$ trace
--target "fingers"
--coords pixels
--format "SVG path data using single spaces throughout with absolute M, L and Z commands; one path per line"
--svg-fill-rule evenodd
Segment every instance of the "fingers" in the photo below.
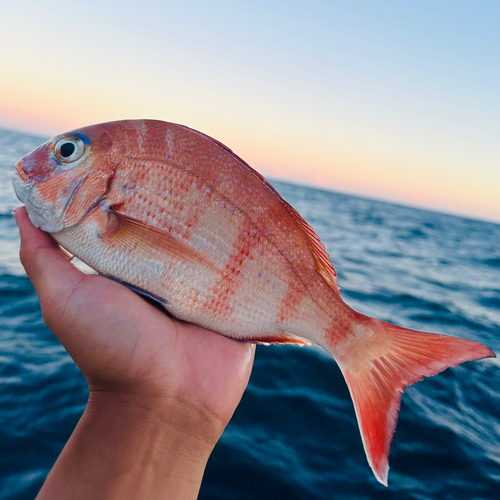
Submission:
M 81 281 L 82 273 L 71 264 L 69 256 L 62 251 L 55 240 L 48 234 L 35 227 L 31 222 L 25 207 L 19 207 L 14 210 L 14 217 L 19 227 L 21 239 L 20 258 L 28 276 L 33 284 L 42 302 L 45 294 L 68 292 L 76 282 Z

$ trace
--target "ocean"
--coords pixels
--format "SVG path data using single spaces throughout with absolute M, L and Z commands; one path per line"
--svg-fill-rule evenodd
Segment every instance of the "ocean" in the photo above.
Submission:
M 200 493 L 200 499 L 338 499 L 443 499 L 497 499 L 500 489 L 500 358 L 466 363 L 408 388 L 403 398 L 398 425 L 391 450 L 388 489 L 378 484 L 366 462 L 352 404 L 342 376 L 333 359 L 318 347 L 258 346 L 251 380 L 238 409 L 210 458 Z M 359 312 L 412 329 L 449 334 L 481 342 L 500 354 L 500 225 L 279 182 L 272 183 L 315 229 L 325 245 L 335 267 L 343 299 Z M 18 204 L 9 179 L 16 160 L 43 142 L 43 138 L 0 129 L 0 500 L 33 499 L 82 414 L 88 394 L 85 380 L 60 344 L 43 323 L 37 297 L 18 259 L 19 236 L 11 212 Z

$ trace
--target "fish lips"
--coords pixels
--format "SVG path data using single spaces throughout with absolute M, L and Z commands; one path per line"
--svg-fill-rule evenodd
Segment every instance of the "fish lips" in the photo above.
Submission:
M 19 200 L 26 206 L 30 219 L 35 226 L 35 227 L 39 228 L 43 222 L 40 217 L 36 215 L 36 213 L 33 208 L 33 204 L 31 200 L 33 192 L 34 192 L 33 187 L 36 181 L 26 182 L 18 172 L 14 172 L 11 176 L 13 187 L 16 195 Z
M 43 198 L 35 187 L 37 181 L 27 178 L 19 173 L 19 166 L 16 164 L 16 171 L 11 176 L 13 187 L 17 197 L 26 207 L 30 219 L 34 226 L 50 233 L 58 232 L 64 228 L 63 220 L 61 216 L 50 217 L 47 215 L 51 213 L 50 206 Z
M 28 183 L 22 178 L 20 174 L 16 170 L 11 176 L 11 178 L 14 190 L 17 197 L 21 202 L 27 205 L 34 182 Z

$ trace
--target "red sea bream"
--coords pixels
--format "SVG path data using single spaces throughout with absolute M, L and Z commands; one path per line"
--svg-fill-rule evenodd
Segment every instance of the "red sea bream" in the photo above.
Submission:
M 491 350 L 478 343 L 453 337 L 412 331 L 368 317 L 355 311 L 343 301 L 336 283 L 336 274 L 323 245 L 314 231 L 263 177 L 221 143 L 199 132 L 180 125 L 150 120 L 132 120 L 95 125 L 57 136 L 20 160 L 13 175 L 14 186 L 34 225 L 51 234 L 63 247 L 102 274 L 123 282 L 156 298 L 176 317 L 200 325 L 229 337 L 264 343 L 318 344 L 330 352 L 342 370 L 352 398 L 369 464 L 380 482 L 387 485 L 389 448 L 395 428 L 402 393 L 408 385 L 465 361 L 494 356 Z

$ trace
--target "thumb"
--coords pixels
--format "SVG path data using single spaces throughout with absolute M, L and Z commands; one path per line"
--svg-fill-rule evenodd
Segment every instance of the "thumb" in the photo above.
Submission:
M 50 235 L 35 227 L 29 218 L 26 208 L 22 206 L 15 209 L 13 213 L 15 221 L 18 225 L 21 239 L 20 260 L 40 299 L 42 306 L 45 301 L 51 298 L 60 298 L 66 294 L 69 294 L 85 275 L 72 265 L 69 258 L 61 249 L 58 244 Z

